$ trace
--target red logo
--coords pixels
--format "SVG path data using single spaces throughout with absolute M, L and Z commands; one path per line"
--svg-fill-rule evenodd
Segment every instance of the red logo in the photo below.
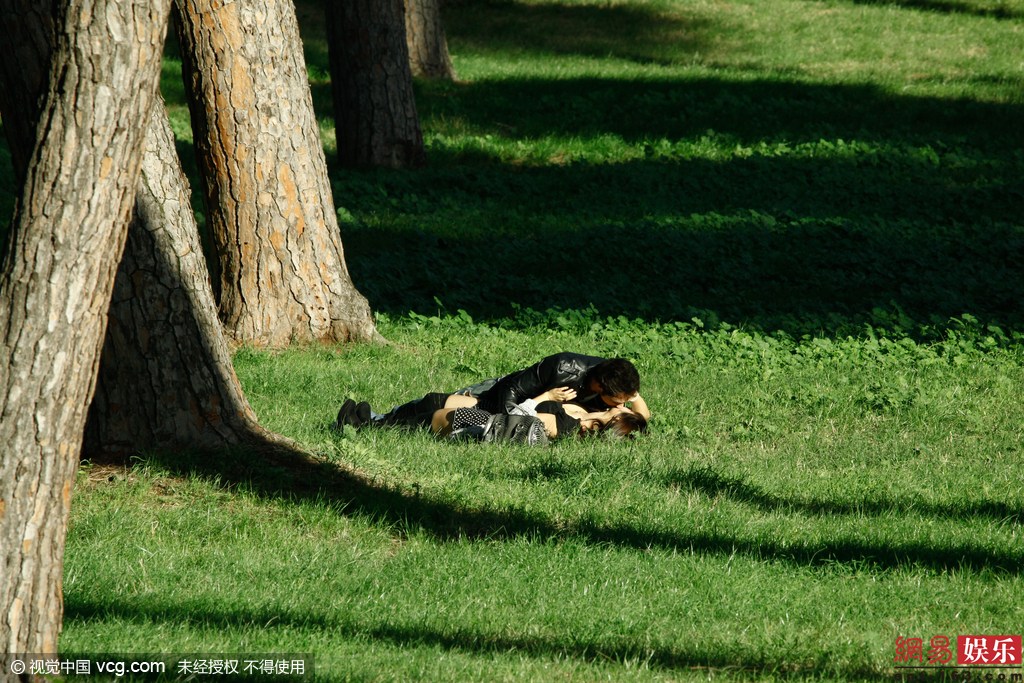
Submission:
M 1022 661 L 1022 638 L 1019 634 L 1015 636 L 1005 635 L 994 636 L 990 635 L 962 635 L 957 637 L 957 664 L 962 666 L 967 665 L 998 665 L 1007 666 L 1020 665 Z
M 939 635 L 931 637 L 928 653 L 927 665 L 945 665 L 951 662 L 952 657 L 952 653 L 949 647 L 950 643 L 948 637 L 944 635 Z
M 915 660 L 919 663 L 923 662 L 923 640 L 920 638 L 911 638 L 897 637 L 895 642 L 896 650 L 894 662 L 901 663 L 906 663 Z
M 897 637 L 895 643 L 895 655 L 894 662 L 906 664 L 915 661 L 922 665 L 945 665 L 950 663 L 952 659 L 952 652 L 950 648 L 950 639 L 944 635 L 936 635 L 930 639 L 927 650 L 924 649 L 924 641 L 920 638 L 911 638 Z

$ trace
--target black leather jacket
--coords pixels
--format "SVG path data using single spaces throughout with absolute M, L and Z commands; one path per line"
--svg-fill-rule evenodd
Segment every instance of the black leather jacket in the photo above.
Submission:
M 596 392 L 590 390 L 588 375 L 591 369 L 607 359 L 604 358 L 566 352 L 549 356 L 534 365 L 502 377 L 494 385 L 479 396 L 479 407 L 490 412 L 511 412 L 513 408 L 527 399 L 535 397 L 548 390 L 560 387 L 568 387 L 576 390 L 577 396 L 572 402 L 591 410 L 602 410 L 607 409 Z

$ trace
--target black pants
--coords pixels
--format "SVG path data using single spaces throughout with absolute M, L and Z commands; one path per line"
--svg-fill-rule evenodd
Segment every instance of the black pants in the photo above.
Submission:
M 433 415 L 436 411 L 443 408 L 450 394 L 436 392 L 427 394 L 419 399 L 397 406 L 384 416 L 377 424 L 384 426 L 395 426 L 415 428 L 424 427 L 429 429 Z

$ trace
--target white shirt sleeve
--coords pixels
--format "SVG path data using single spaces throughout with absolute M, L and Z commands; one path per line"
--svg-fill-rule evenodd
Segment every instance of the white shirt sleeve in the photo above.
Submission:
M 518 405 L 517 408 L 523 411 L 522 414 L 533 416 L 537 415 L 536 409 L 537 401 L 533 399 L 527 399 Z

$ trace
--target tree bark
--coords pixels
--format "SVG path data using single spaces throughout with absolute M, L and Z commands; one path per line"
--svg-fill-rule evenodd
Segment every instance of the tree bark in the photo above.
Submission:
M 332 82 L 339 160 L 346 167 L 385 167 L 394 168 L 418 166 L 425 163 L 425 154 L 412 84 L 412 75 L 405 35 L 405 14 L 402 0 L 349 0 L 341 3 L 327 2 L 327 18 Z
M 295 12 L 292 0 L 270 0 L 257 4 L 220 0 L 177 0 L 184 69 L 209 225 L 219 259 L 218 293 L 221 319 L 228 337 L 238 343 L 278 347 L 294 342 L 379 340 L 367 301 L 353 286 L 345 262 L 327 170 L 316 122 Z
M 0 546 L 4 571 L 0 575 L 0 669 L 6 673 L 15 653 L 56 653 L 62 614 L 61 585 L 65 536 L 87 407 L 92 396 L 115 271 L 123 247 L 139 172 L 143 126 L 155 97 L 169 7 L 167 0 L 62 0 L 56 3 L 56 39 L 51 56 L 45 96 L 14 219 L 0 283 L 0 437 L 4 449 L 0 469 Z M 46 31 L 43 26 L 26 24 L 26 31 Z
M 190 190 L 177 156 L 165 108 L 161 101 L 152 109 L 133 215 L 124 252 L 115 281 L 95 395 L 89 412 L 82 451 L 88 455 L 124 455 L 155 448 L 217 448 L 243 443 L 279 443 L 283 439 L 260 428 L 237 380 L 217 313 L 189 199 Z M 33 130 L 38 115 L 37 104 L 46 80 L 42 65 L 48 64 L 54 38 L 51 16 L 40 16 L 32 24 L 41 27 L 35 32 L 25 31 L 23 24 L 36 4 L 25 0 L 6 0 L 21 5 L 19 15 L 3 14 L 11 49 L 25 58 L 21 69 L 0 69 L 0 91 L 7 95 L 0 102 L 17 178 L 24 179 L 32 141 L 16 131 Z
M 455 80 L 456 75 L 448 49 L 447 41 L 441 17 L 440 6 L 442 0 L 405 0 L 406 39 L 410 58 L 410 65 L 413 76 L 432 79 Z
M 148 128 L 135 210 L 114 287 L 96 392 L 90 410 L 83 449 L 84 453 L 131 453 L 150 448 L 216 448 L 236 444 L 279 440 L 259 426 L 237 379 L 217 312 L 190 202 L 188 184 L 179 164 L 165 106 L 154 107 Z

